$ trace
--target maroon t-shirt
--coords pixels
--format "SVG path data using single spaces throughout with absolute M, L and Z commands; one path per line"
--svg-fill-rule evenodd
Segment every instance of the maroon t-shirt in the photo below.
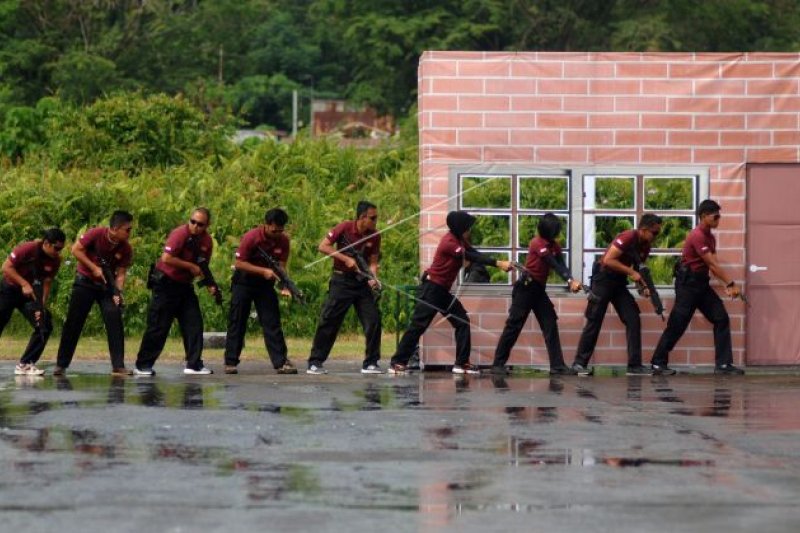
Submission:
M 32 284 L 37 279 L 42 280 L 54 278 L 60 266 L 61 262 L 60 258 L 52 258 L 45 253 L 41 248 L 43 242 L 38 240 L 23 243 L 19 245 L 10 253 L 9 258 L 16 271 L 27 281 Z M 14 286 L 18 286 L 16 282 L 4 275 L 4 281 L 8 284 Z
M 687 265 L 693 272 L 704 273 L 709 273 L 709 268 L 701 257 L 709 253 L 716 253 L 716 240 L 710 229 L 697 226 L 688 234 L 682 252 L 682 264 Z
M 204 233 L 200 235 L 191 235 L 188 224 L 184 224 L 174 229 L 167 238 L 164 248 L 164 252 L 184 261 L 196 263 L 199 257 L 203 257 L 210 262 L 213 249 L 213 243 L 209 233 Z M 194 278 L 189 270 L 172 266 L 159 260 L 155 266 L 172 280 L 189 284 Z
M 452 232 L 448 232 L 442 237 L 434 255 L 433 261 L 427 271 L 429 280 L 449 290 L 456 278 L 460 269 L 464 266 L 466 248 L 463 242 L 458 239 Z
M 530 242 L 525 268 L 533 279 L 545 286 L 551 269 L 550 265 L 546 262 L 545 258 L 552 255 L 556 260 L 562 251 L 558 243 L 549 241 L 539 236 L 535 236 Z
M 266 236 L 263 228 L 260 226 L 249 231 L 243 235 L 238 248 L 235 253 L 236 259 L 247 262 L 260 267 L 268 267 L 267 263 L 258 251 L 260 249 L 278 261 L 284 263 L 288 261 L 290 249 L 290 242 L 288 238 L 285 234 L 281 234 L 274 238 Z
M 363 234 L 359 233 L 357 229 L 357 223 L 353 220 L 348 220 L 340 223 L 328 232 L 327 237 L 328 241 L 335 244 L 337 250 L 347 247 L 348 243 L 352 245 L 352 249 L 360 252 L 367 261 L 367 263 L 371 263 L 371 257 L 379 257 L 381 238 L 380 234 L 374 231 L 370 231 Z M 337 258 L 333 258 L 333 269 L 344 272 L 348 270 L 345 264 Z
M 614 247 L 623 252 L 619 260 L 624 266 L 633 267 L 633 255 L 638 252 L 640 257 L 639 261 L 643 262 L 648 258 L 651 248 L 651 244 L 639 240 L 637 230 L 633 229 L 631 230 L 623 231 L 614 238 L 609 248 Z
M 110 241 L 107 236 L 108 228 L 104 227 L 96 227 L 89 230 L 79 237 L 79 242 L 84 246 L 87 257 L 94 263 L 99 265 L 103 259 L 115 274 L 118 267 L 127 268 L 131 265 L 133 252 L 132 248 L 128 242 L 119 242 L 115 244 Z M 82 263 L 78 261 L 77 270 L 78 273 L 91 278 L 93 277 L 91 271 Z

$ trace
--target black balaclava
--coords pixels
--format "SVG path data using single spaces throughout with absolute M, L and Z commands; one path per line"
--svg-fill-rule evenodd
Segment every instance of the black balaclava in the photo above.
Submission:
M 450 231 L 460 239 L 462 238 L 462 235 L 472 227 L 476 220 L 474 216 L 464 211 L 452 211 L 448 213 L 446 220 L 447 225 Z

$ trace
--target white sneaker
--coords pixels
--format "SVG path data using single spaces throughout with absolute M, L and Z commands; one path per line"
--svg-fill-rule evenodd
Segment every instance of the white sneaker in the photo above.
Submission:
M 328 374 L 327 370 L 322 367 L 322 365 L 316 366 L 318 365 L 310 365 L 306 371 L 307 374 L 319 375 Z
M 30 365 L 20 363 L 16 365 L 15 370 L 15 375 L 28 375 L 28 366 Z
M 135 366 L 134 365 L 133 372 L 135 376 L 153 376 L 155 375 L 155 371 L 151 368 L 149 368 L 141 369 Z
M 33 364 L 29 364 L 28 366 L 27 364 L 27 375 L 34 376 L 41 376 L 45 374 L 45 371 L 42 369 L 40 369 Z
M 362 368 L 361 371 L 362 374 L 383 374 L 383 370 L 381 369 L 379 365 L 375 364 L 373 365 L 369 365 L 365 368 Z
M 480 374 L 480 370 L 478 367 L 474 366 L 470 363 L 466 363 L 463 365 L 454 365 L 452 369 L 452 373 L 457 374 L 471 374 L 475 375 Z
M 206 367 L 203 367 L 199 370 L 197 370 L 189 368 L 185 368 L 183 371 L 184 374 L 189 375 L 208 375 L 213 374 L 212 370 Z

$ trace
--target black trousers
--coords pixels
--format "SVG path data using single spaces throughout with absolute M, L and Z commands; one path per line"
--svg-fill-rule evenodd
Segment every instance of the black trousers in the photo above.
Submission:
M 186 367 L 199 370 L 203 367 L 202 355 L 203 343 L 203 319 L 197 297 L 191 284 L 174 282 L 167 279 L 163 279 L 155 285 L 147 316 L 147 325 L 137 357 L 136 366 L 141 369 L 150 368 L 154 365 L 165 345 L 173 320 L 177 319 L 182 338 L 186 356 Z
M 729 316 L 721 299 L 709 284 L 708 277 L 691 277 L 675 283 L 676 297 L 673 309 L 670 313 L 667 326 L 660 339 L 653 354 L 652 364 L 662 366 L 667 365 L 669 354 L 687 328 L 695 311 L 699 309 L 702 314 L 713 324 L 713 331 L 715 346 L 715 365 L 733 364 L 732 343 Z
M 30 324 L 35 328 L 34 306 L 31 299 L 23 295 L 21 288 L 17 286 L 13 286 L 2 282 L 0 286 L 0 335 L 8 323 L 15 309 L 19 310 Z M 41 321 L 41 332 L 34 330 L 20 360 L 20 364 L 35 364 L 40 358 L 52 331 L 52 320 L 49 312 L 45 311 Z
M 628 358 L 628 367 L 640 366 L 642 361 L 641 346 L 641 324 L 639 308 L 627 287 L 627 277 L 621 275 L 600 271 L 593 278 L 591 288 L 594 296 L 590 299 L 585 312 L 586 321 L 579 342 L 575 362 L 584 366 L 587 365 L 594 351 L 609 302 L 613 305 L 626 329 L 626 335 Z
M 380 358 L 381 328 L 381 317 L 380 310 L 367 283 L 363 280 L 347 274 L 340 274 L 334 273 L 330 279 L 328 296 L 323 306 L 308 361 L 308 365 L 321 365 L 326 361 L 332 348 L 349 307 L 354 306 L 359 320 L 363 327 L 366 339 L 365 356 L 362 367 L 377 364 Z
M 274 283 L 266 281 L 262 283 L 251 284 L 233 283 L 231 290 L 231 300 L 225 349 L 225 364 L 234 366 L 239 364 L 241 353 L 244 347 L 247 324 L 253 302 L 264 336 L 264 343 L 272 364 L 275 369 L 282 367 L 287 360 L 287 348 L 281 325 L 280 310 L 277 296 L 274 289 Z
M 417 348 L 420 338 L 430 325 L 437 313 L 446 314 L 448 320 L 454 328 L 456 347 L 456 365 L 463 365 L 469 363 L 471 348 L 471 332 L 468 314 L 459 300 L 452 295 L 448 289 L 429 281 L 424 281 L 418 290 L 417 301 L 408 328 L 402 337 L 396 352 L 392 358 L 390 363 L 406 365 Z
M 543 285 L 531 279 L 527 278 L 516 283 L 512 291 L 512 301 L 507 320 L 496 349 L 493 366 L 504 366 L 509 359 L 510 353 L 518 338 L 531 311 L 533 311 L 542 332 L 548 353 L 551 368 L 560 368 L 566 366 L 563 357 L 557 323 L 557 316 L 552 302 L 547 294 Z
M 71 363 L 84 325 L 90 311 L 95 302 L 99 305 L 106 332 L 112 368 L 124 368 L 124 331 L 122 311 L 113 301 L 112 297 L 104 287 L 95 285 L 76 279 L 71 295 L 66 319 L 63 328 L 57 356 L 57 366 L 67 368 Z

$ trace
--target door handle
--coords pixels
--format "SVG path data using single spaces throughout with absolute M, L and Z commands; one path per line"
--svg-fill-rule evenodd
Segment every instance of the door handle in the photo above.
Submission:
M 760 266 L 753 264 L 752 263 L 749 267 L 749 272 L 754 273 L 761 271 L 767 271 L 769 267 L 764 266 Z

